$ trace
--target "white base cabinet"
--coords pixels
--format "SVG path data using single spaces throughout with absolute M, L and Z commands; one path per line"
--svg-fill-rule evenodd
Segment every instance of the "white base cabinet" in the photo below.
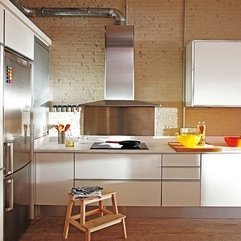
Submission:
M 66 205 L 67 195 L 73 186 L 98 185 L 106 190 L 117 191 L 118 206 L 152 206 L 175 207 L 240 207 L 241 205 L 241 154 L 220 153 L 194 154 L 143 154 L 99 154 L 71 153 L 35 153 L 35 205 Z
M 201 197 L 201 206 L 221 206 L 230 207 L 241 206 L 241 154 L 202 154 L 202 158 Z
M 36 153 L 35 156 L 36 169 L 35 176 L 35 205 L 66 205 L 67 201 L 67 195 L 70 191 L 74 184 L 74 153 Z
M 163 154 L 162 161 L 162 207 L 170 207 L 195 206 L 200 206 L 200 154 Z
M 75 154 L 75 180 L 76 178 L 75 186 L 92 184 L 93 185 L 98 185 L 108 190 L 117 191 L 118 205 L 123 206 L 161 206 L 161 167 L 160 165 L 161 155 L 146 155 L 136 154 L 132 155 L 124 154 Z

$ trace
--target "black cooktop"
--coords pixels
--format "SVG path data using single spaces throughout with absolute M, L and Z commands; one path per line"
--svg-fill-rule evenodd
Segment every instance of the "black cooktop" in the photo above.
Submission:
M 128 150 L 148 150 L 148 148 L 146 144 L 144 143 L 140 143 L 137 147 L 133 147 L 129 146 L 128 147 L 121 145 L 117 143 L 113 143 L 99 142 L 94 142 L 90 148 L 91 149 L 111 149 L 115 150 L 119 149 Z

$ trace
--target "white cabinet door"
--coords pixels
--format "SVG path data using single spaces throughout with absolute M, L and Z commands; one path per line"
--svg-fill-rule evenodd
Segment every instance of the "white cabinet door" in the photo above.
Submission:
M 4 41 L 3 37 L 4 35 L 4 10 L 0 5 L 0 43 L 3 43 Z
M 186 47 L 186 78 L 185 83 L 186 87 L 185 96 L 185 102 L 186 106 L 241 106 L 241 70 L 240 66 L 241 60 L 241 41 L 211 40 L 197 40 L 189 43 Z
M 201 206 L 241 206 L 241 154 L 202 154 L 202 164 L 201 187 Z
M 33 60 L 34 58 L 34 33 L 23 23 L 13 15 L 9 12 L 6 9 L 5 14 L 5 46 L 10 48 L 23 55 Z
M 162 161 L 162 207 L 189 206 L 200 206 L 200 154 L 163 154 Z
M 160 165 L 161 159 L 161 155 L 124 154 L 92 154 L 75 154 L 75 186 L 86 185 L 98 185 L 104 188 L 104 190 L 108 190 L 117 191 L 118 205 L 129 206 L 160 206 L 161 202 L 161 169 Z
M 70 191 L 74 184 L 74 153 L 36 153 L 35 155 L 36 167 L 36 171 L 35 175 L 36 181 L 36 190 L 35 205 L 67 205 L 67 195 Z

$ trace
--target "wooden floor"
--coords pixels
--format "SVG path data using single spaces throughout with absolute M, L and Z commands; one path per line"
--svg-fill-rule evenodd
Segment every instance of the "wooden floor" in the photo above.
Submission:
M 126 220 L 127 228 L 127 234 L 128 236 L 127 241 L 241 241 L 241 219 L 175 219 L 153 218 L 127 218 Z M 64 240 L 62 236 L 64 221 L 64 217 L 41 217 L 32 221 L 30 226 L 27 231 L 22 237 L 21 241 L 59 241 Z M 116 225 L 99 231 L 92 234 L 92 241 L 118 241 L 123 240 L 121 234 L 121 225 Z M 84 237 L 83 233 L 72 226 L 67 241 L 83 241 Z

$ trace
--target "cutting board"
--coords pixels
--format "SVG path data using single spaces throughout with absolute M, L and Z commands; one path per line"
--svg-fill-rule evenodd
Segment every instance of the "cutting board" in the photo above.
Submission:
M 198 146 L 200 145 L 193 147 L 188 147 L 184 146 L 178 142 L 170 142 L 168 143 L 175 151 L 180 152 L 221 152 L 222 150 L 222 148 L 214 146 L 214 145 L 205 144 L 204 146 Z

